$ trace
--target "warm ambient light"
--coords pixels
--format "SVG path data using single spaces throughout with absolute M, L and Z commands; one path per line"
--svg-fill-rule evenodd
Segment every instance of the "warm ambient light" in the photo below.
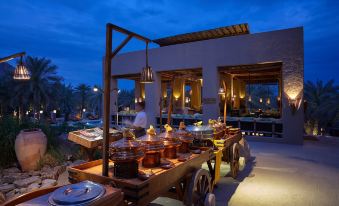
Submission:
M 18 80 L 28 80 L 30 79 L 30 75 L 27 69 L 23 64 L 21 61 L 17 66 L 14 72 L 14 74 L 13 79 Z
M 135 98 L 135 103 L 138 103 L 143 102 L 143 98 L 141 97 L 137 98 Z
M 185 103 L 189 103 L 190 102 L 190 98 L 188 97 L 185 98 Z
M 299 109 L 301 102 L 301 98 L 293 98 L 295 99 L 289 98 L 288 101 L 289 101 L 289 105 L 291 109 L 292 114 L 293 114 Z
M 219 96 L 220 95 L 224 95 L 225 93 L 225 92 L 224 88 L 220 87 L 218 91 Z
M 266 102 L 266 104 L 268 104 L 269 106 L 270 102 L 270 98 L 268 98 Z
M 262 97 L 261 99 L 260 97 L 259 102 L 262 103 L 263 101 Z

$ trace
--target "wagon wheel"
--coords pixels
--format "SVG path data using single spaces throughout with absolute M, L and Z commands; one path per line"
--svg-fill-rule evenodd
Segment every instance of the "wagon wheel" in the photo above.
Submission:
M 184 201 L 185 205 L 190 206 L 214 206 L 215 204 L 215 198 L 213 193 L 212 195 L 211 179 L 210 175 L 208 171 L 204 169 L 197 169 L 193 174 L 189 182 L 185 192 Z
M 234 180 L 237 176 L 239 171 L 239 145 L 238 143 L 234 143 L 232 147 L 232 150 L 230 163 L 231 175 L 233 179 L 234 177 Z

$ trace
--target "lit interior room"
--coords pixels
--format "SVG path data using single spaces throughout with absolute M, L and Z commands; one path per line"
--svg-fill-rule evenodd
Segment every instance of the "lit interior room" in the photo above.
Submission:
M 221 117 L 222 115 L 226 98 L 227 122 L 230 125 L 241 128 L 243 134 L 251 136 L 282 137 L 282 127 L 281 118 L 282 114 L 281 109 L 281 90 L 281 75 L 282 62 L 271 62 L 269 63 L 264 63 L 248 65 L 243 65 L 223 67 L 219 67 L 221 91 L 222 90 L 226 91 L 220 93 L 220 103 L 219 105 Z

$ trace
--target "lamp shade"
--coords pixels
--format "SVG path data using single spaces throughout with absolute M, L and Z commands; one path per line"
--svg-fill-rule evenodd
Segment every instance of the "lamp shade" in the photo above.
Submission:
M 30 79 L 30 75 L 26 67 L 21 63 L 19 64 L 18 64 L 14 72 L 14 74 L 13 78 L 16 80 L 28 80 Z
M 218 91 L 218 94 L 223 95 L 225 94 L 225 92 L 224 88 L 220 87 Z
M 140 83 L 153 83 L 154 81 L 153 76 L 153 72 L 151 67 L 149 66 L 147 66 L 143 68 L 141 74 Z

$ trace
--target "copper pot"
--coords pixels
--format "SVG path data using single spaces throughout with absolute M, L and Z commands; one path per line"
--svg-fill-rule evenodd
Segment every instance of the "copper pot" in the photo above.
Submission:
M 165 148 L 164 144 L 163 139 L 155 135 L 147 134 L 139 138 L 139 142 L 140 141 L 144 144 L 145 154 L 145 155 L 142 161 L 142 165 L 145 167 L 156 167 L 160 165 L 161 153 Z

